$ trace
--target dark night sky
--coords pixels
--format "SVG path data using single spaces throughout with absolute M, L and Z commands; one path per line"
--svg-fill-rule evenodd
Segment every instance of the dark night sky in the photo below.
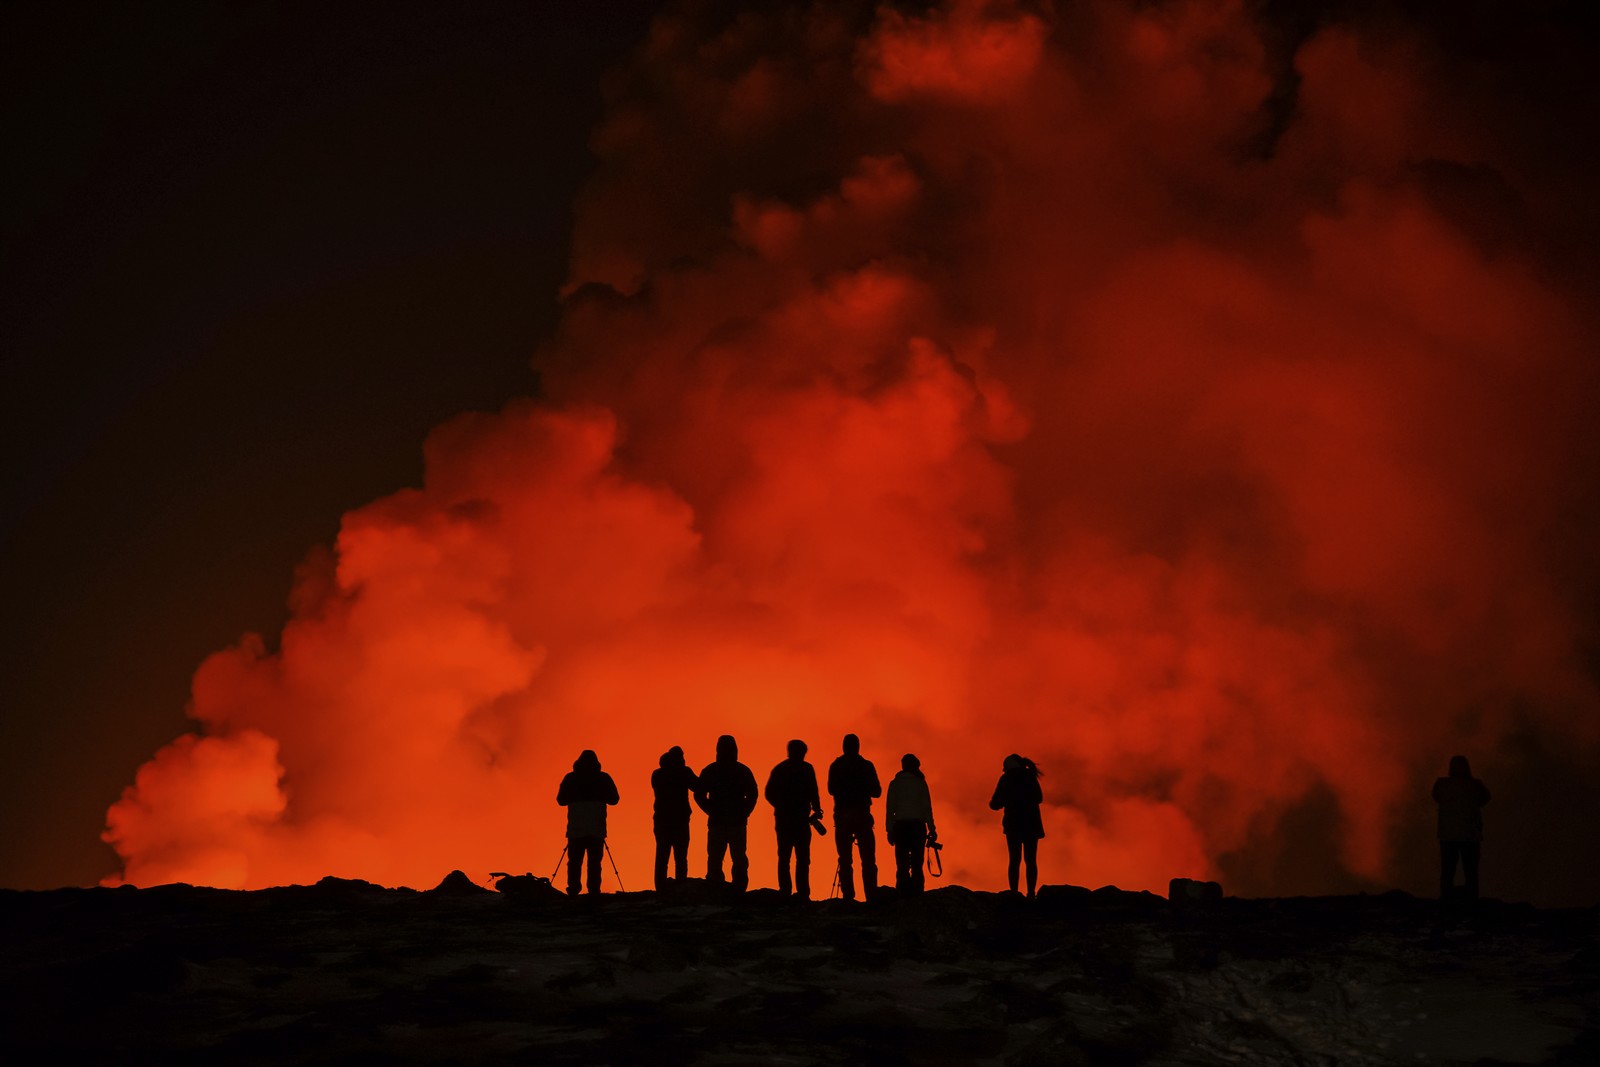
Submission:
M 25 888 L 92 883 L 113 869 L 115 856 L 97 841 L 106 810 L 142 760 L 188 725 L 182 714 L 191 673 L 202 657 L 251 629 L 271 634 L 281 625 L 292 568 L 312 544 L 329 542 L 343 511 L 419 479 L 421 441 L 430 427 L 465 409 L 492 409 L 537 387 L 528 358 L 553 321 L 572 196 L 590 165 L 584 142 L 600 111 L 600 77 L 643 36 L 653 4 L 607 0 L 587 3 L 96 5 L 8 5 L 1 31 L 8 169 L 5 217 L 3 484 L 0 494 L 0 583 L 12 622 L 0 651 L 5 764 L 0 779 L 0 885 Z
M 487 0 L 475 3 L 232 3 L 197 6 L 12 4 L 0 16 L 0 103 L 7 154 L 0 351 L 5 371 L 0 434 L 0 590 L 10 623 L 0 645 L 0 813 L 0 888 L 91 884 L 114 870 L 117 857 L 97 840 L 108 808 L 146 758 L 192 725 L 183 712 L 195 666 L 248 631 L 278 633 L 294 568 L 312 546 L 331 542 L 344 512 L 421 480 L 421 445 L 429 429 L 465 410 L 492 410 L 539 387 L 529 359 L 555 323 L 575 194 L 593 165 L 585 143 L 601 112 L 601 78 L 641 40 L 659 0 Z M 1596 54 L 1593 9 L 1577 2 L 1386 5 L 1375 0 L 1262 0 L 1289 39 L 1324 17 L 1402 10 L 1433 25 L 1448 48 L 1473 57 L 1506 50 L 1496 17 L 1542 8 L 1579 59 Z M 1545 813 L 1591 810 L 1597 785 L 1584 766 L 1530 732 L 1521 764 L 1536 770 L 1497 803 L 1526 852 L 1560 853 L 1573 834 Z M 1565 134 L 1592 129 L 1595 109 L 1541 69 L 1532 52 L 1510 56 L 1529 101 L 1501 102 L 1559 150 L 1561 174 L 1592 174 L 1592 138 Z M 1596 202 L 1585 193 L 1566 229 L 1575 273 L 1595 277 Z

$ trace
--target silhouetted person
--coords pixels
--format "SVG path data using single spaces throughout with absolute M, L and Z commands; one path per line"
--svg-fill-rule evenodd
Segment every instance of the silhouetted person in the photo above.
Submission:
M 1025 860 L 1027 896 L 1034 897 L 1037 883 L 1037 843 L 1044 835 L 1041 816 L 1042 792 L 1038 779 L 1041 773 L 1033 761 L 1017 754 L 1010 754 L 1003 760 L 1003 772 L 990 802 L 990 810 L 1003 810 L 1002 828 L 1007 842 L 1008 854 L 1008 881 L 1011 892 L 1017 891 L 1020 862 Z
M 716 760 L 700 773 L 696 802 L 707 815 L 708 882 L 724 883 L 723 864 L 724 852 L 731 855 L 731 882 L 735 891 L 742 893 L 748 885 L 747 821 L 760 796 L 753 773 L 737 759 L 737 743 L 731 735 L 721 735 L 716 744 Z
M 809 879 L 811 819 L 823 815 L 815 770 L 804 758 L 808 748 L 802 740 L 790 740 L 787 746 L 788 758 L 773 767 L 764 790 L 764 797 L 773 807 L 778 850 L 778 885 L 780 892 L 786 896 L 794 892 L 802 899 L 810 899 Z M 794 862 L 793 890 L 791 889 L 790 866 L 791 855 Z
M 606 834 L 607 806 L 618 803 L 619 795 L 612 777 L 601 769 L 600 761 L 594 751 L 585 749 L 573 764 L 573 771 L 564 776 L 558 791 L 557 804 L 567 807 L 568 871 L 568 893 L 576 896 L 581 890 L 581 877 L 586 861 L 588 890 L 591 894 L 599 894 Z
M 871 808 L 872 800 L 882 795 L 882 788 L 874 765 L 859 754 L 860 740 L 855 734 L 847 734 L 843 739 L 843 754 L 832 762 L 827 775 L 828 791 L 834 802 L 835 843 L 838 857 L 838 874 L 842 897 L 852 901 L 855 895 L 852 865 L 852 844 L 860 853 L 864 897 L 870 900 L 877 888 L 874 824 Z
M 698 788 L 699 778 L 687 767 L 682 747 L 674 746 L 660 757 L 659 768 L 651 774 L 651 783 L 654 794 L 653 825 L 656 844 L 654 867 L 655 889 L 660 892 L 665 885 L 669 853 L 672 858 L 677 882 L 683 881 L 686 875 L 691 807 L 688 795 Z
M 904 892 L 921 893 L 924 887 L 923 859 L 927 842 L 935 832 L 930 793 L 917 756 L 908 753 L 901 759 L 902 768 L 890 783 L 885 804 L 888 837 L 895 850 L 896 864 L 896 888 Z
M 1486 786 L 1472 775 L 1467 758 L 1461 755 L 1451 757 L 1448 776 L 1437 779 L 1431 794 L 1438 806 L 1438 836 L 1440 847 L 1440 899 L 1450 897 L 1458 861 L 1463 869 L 1466 897 L 1475 901 L 1479 891 L 1478 877 L 1481 843 L 1483 834 L 1482 807 L 1490 801 L 1490 794 Z

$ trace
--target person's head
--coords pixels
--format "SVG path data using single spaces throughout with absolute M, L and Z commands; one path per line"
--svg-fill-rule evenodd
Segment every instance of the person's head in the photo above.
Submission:
M 920 761 L 916 755 L 908 753 L 902 757 L 901 764 L 903 770 L 908 771 L 918 771 L 920 767 Z
M 1023 769 L 1023 759 L 1019 754 L 1013 753 L 1005 757 L 1003 763 L 1003 770 L 1006 772 L 1014 772 Z
M 852 733 L 844 735 L 843 741 L 843 752 L 848 755 L 858 755 L 860 748 L 860 741 L 857 735 Z
M 1463 755 L 1455 755 L 1449 760 L 1449 777 L 1471 778 L 1472 776 L 1468 759 Z
M 593 750 L 585 749 L 580 754 L 573 764 L 574 771 L 598 771 L 601 766 L 599 759 Z
M 681 746 L 673 746 L 660 757 L 660 767 L 665 768 L 681 767 L 685 765 L 685 757 Z
M 732 735 L 723 734 L 719 737 L 716 743 L 716 755 L 718 760 L 732 761 L 737 759 L 738 750 L 736 741 Z
M 807 751 L 807 746 L 802 740 L 796 739 L 788 741 L 787 748 L 787 752 L 790 759 L 798 760 L 803 758 Z

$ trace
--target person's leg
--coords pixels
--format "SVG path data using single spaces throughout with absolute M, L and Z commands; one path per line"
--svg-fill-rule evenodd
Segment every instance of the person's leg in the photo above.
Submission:
M 810 864 L 810 843 L 811 829 L 809 825 L 804 825 L 793 843 L 795 862 L 795 883 L 797 896 L 803 900 L 808 900 L 810 896 L 809 868 Z
M 1477 900 L 1479 895 L 1479 863 L 1481 851 L 1480 841 L 1462 842 L 1460 848 L 1466 895 L 1470 900 Z
M 689 841 L 689 827 L 686 821 L 681 827 L 677 828 L 671 844 L 675 877 L 678 882 L 683 882 L 687 876 L 687 856 Z
M 1017 839 L 1008 835 L 1006 839 L 1008 858 L 1007 876 L 1010 891 L 1014 892 L 1018 890 L 1021 853 L 1021 842 Z
M 917 876 L 920 871 L 921 856 L 925 840 L 925 831 L 921 822 L 906 821 L 897 823 L 894 830 L 896 863 L 896 888 L 905 892 L 915 892 L 917 888 Z
M 1445 900 L 1449 898 L 1453 886 L 1455 870 L 1459 853 L 1458 845 L 1454 842 L 1442 841 L 1438 844 L 1440 848 L 1440 899 Z
M 654 877 L 654 885 L 657 892 L 664 890 L 667 877 L 667 866 L 668 856 L 672 848 L 668 833 L 664 828 L 658 827 L 655 830 Z
M 835 840 L 838 868 L 838 878 L 842 899 L 853 900 L 855 896 L 851 849 L 853 839 L 855 835 L 847 821 L 835 819 Z M 863 864 L 863 873 L 865 876 L 865 858 Z
M 1037 856 L 1038 841 L 1036 839 L 1025 842 L 1023 846 L 1023 856 L 1026 868 L 1027 895 L 1031 898 L 1035 896 L 1038 877 Z
M 708 858 L 706 880 L 711 883 L 720 883 L 724 882 L 723 865 L 723 856 L 728 847 L 727 827 L 713 824 L 707 827 L 707 852 Z
M 878 888 L 878 872 L 875 856 L 875 834 L 869 820 L 860 829 L 856 836 L 861 858 L 862 891 L 864 900 L 871 900 Z
M 604 838 L 595 838 L 589 843 L 588 860 L 588 892 L 592 894 L 599 894 L 601 890 L 602 869 L 605 847 Z
M 567 890 L 569 895 L 576 896 L 581 892 L 581 878 L 585 843 L 583 839 L 575 839 L 568 840 L 567 861 Z
M 786 896 L 790 895 L 793 890 L 790 874 L 790 858 L 793 848 L 791 841 L 787 833 L 781 829 L 777 833 L 777 846 L 778 856 L 777 879 L 779 892 Z
M 732 880 L 735 890 L 740 893 L 745 892 L 748 887 L 747 823 L 739 823 L 736 827 L 729 827 L 728 834 L 729 847 L 732 852 Z
M 924 892 L 925 880 L 924 864 L 925 860 L 927 831 L 926 824 L 918 822 L 916 826 L 912 844 L 913 850 L 912 865 L 911 869 L 912 874 L 913 892 L 918 893 Z

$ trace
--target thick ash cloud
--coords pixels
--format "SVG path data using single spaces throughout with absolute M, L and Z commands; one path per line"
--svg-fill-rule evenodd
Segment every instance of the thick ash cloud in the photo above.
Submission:
M 348 514 L 334 551 L 314 553 L 295 581 L 294 618 L 273 650 L 253 636 L 207 661 L 194 682 L 199 733 L 159 752 L 108 817 L 127 880 L 254 886 L 340 874 L 422 885 L 448 869 L 539 868 L 561 848 L 554 786 L 580 748 L 596 747 L 624 793 L 612 833 L 631 888 L 648 878 L 648 770 L 670 744 L 707 763 L 716 734 L 731 731 L 761 778 L 797 735 L 822 765 L 852 729 L 887 777 L 905 750 L 922 756 L 956 880 L 996 888 L 1005 854 L 987 798 L 1007 752 L 1030 754 L 1046 771 L 1046 880 L 1159 888 L 1170 875 L 1221 876 L 1242 892 L 1323 891 L 1378 884 L 1426 885 L 1427 783 L 1459 749 L 1492 784 L 1523 781 L 1532 753 L 1562 751 L 1567 769 L 1592 766 L 1600 731 L 1596 668 L 1594 267 L 1571 234 L 1593 224 L 1571 161 L 1555 152 L 1517 64 L 1470 52 L 1419 25 L 1352 16 L 1293 26 L 1239 3 L 1020 5 L 957 2 L 922 13 L 817 7 L 729 17 L 667 16 L 611 86 L 610 117 L 593 140 L 602 166 L 579 206 L 564 324 L 538 359 L 545 397 L 444 425 L 427 442 L 425 484 Z M 1498 874 L 1494 892 L 1560 896 L 1568 874 L 1554 865 Z M 770 885 L 771 847 L 757 831 L 754 873 Z M 1507 55 L 1546 28 L 1520 21 Z

